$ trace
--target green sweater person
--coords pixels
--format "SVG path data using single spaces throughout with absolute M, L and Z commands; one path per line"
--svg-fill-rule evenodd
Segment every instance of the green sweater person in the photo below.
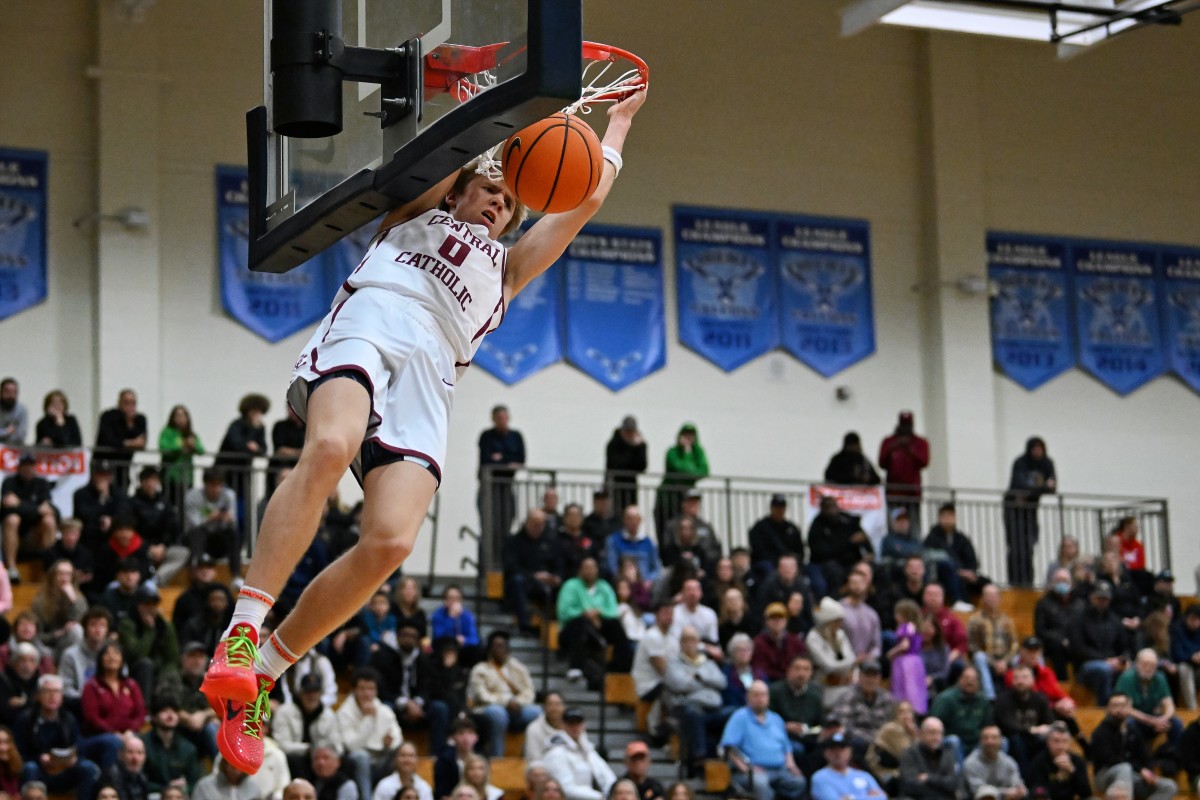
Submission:
M 709 475 L 709 466 L 706 454 L 699 442 L 695 424 L 687 423 L 680 428 L 675 445 L 666 452 L 665 475 L 656 495 L 655 520 L 656 528 L 661 538 L 666 529 L 666 524 L 677 516 L 684 496 L 699 480 Z

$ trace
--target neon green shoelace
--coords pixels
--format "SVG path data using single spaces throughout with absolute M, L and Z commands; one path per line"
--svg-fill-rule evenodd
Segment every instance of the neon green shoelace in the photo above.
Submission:
M 246 709 L 243 727 L 243 733 L 256 739 L 261 739 L 263 722 L 270 719 L 270 710 L 269 693 L 267 689 L 263 687 L 260 691 L 255 703 Z
M 232 634 L 223 641 L 227 648 L 227 661 L 232 667 L 251 669 L 258 659 L 258 648 L 254 641 L 246 634 L 241 632 L 248 629 L 241 626 L 236 626 Z

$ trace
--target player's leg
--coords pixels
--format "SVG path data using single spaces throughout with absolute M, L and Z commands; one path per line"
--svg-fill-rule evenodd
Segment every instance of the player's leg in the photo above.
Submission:
M 2 526 L 2 544 L 4 561 L 10 575 L 16 572 L 21 516 L 14 511 L 4 515 Z
M 228 698 L 244 703 L 255 701 L 259 688 L 253 673 L 259 629 L 275 598 L 314 538 L 324 505 L 361 446 L 370 411 L 371 398 L 365 387 L 353 378 L 331 377 L 313 388 L 307 402 L 307 425 L 305 442 L 299 461 L 289 476 L 277 487 L 265 513 L 254 557 L 238 598 L 227 635 L 218 647 L 201 688 L 217 708 Z
M 424 467 L 409 460 L 377 467 L 367 472 L 363 480 L 364 502 L 359 542 L 321 573 L 302 593 L 296 606 L 273 636 L 291 653 L 298 656 L 308 651 L 363 607 L 378 588 L 404 561 L 411 551 L 437 486 L 436 478 Z

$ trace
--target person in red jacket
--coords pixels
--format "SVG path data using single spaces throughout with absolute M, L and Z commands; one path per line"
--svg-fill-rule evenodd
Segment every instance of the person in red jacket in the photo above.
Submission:
M 755 637 L 751 666 L 755 672 L 765 674 L 770 681 L 779 680 L 785 677 L 788 666 L 795 656 L 807 654 L 807 647 L 803 638 L 787 631 L 788 613 L 787 608 L 783 603 L 775 602 L 768 605 L 764 614 L 766 622 L 765 629 Z
M 146 710 L 142 693 L 137 683 L 124 675 L 125 657 L 119 644 L 111 642 L 103 646 L 98 653 L 95 675 L 84 684 L 81 697 L 82 722 L 81 726 L 83 737 L 95 740 L 93 744 L 107 751 L 111 746 L 113 755 L 119 750 L 122 734 L 138 734 L 146 718 Z
M 880 466 L 886 473 L 886 492 L 889 506 L 907 508 L 915 528 L 919 529 L 919 518 L 922 477 L 921 473 L 928 465 L 930 460 L 928 440 L 914 433 L 914 420 L 912 411 L 902 411 L 899 415 L 898 424 L 892 435 L 884 439 L 881 445 L 878 461 Z

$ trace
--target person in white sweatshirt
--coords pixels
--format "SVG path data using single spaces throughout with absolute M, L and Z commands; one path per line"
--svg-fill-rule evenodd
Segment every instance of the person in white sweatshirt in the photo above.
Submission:
M 567 800 L 603 800 L 616 780 L 614 772 L 586 737 L 584 715 L 579 709 L 567 709 L 563 714 L 564 730 L 551 737 L 548 748 L 543 758 L 543 764 L 552 776 L 561 785 Z
M 418 800 L 434 800 L 432 786 L 417 773 L 418 763 L 418 750 L 412 742 L 404 742 L 397 750 L 395 760 L 395 771 L 381 780 L 375 788 L 370 800 L 394 800 L 402 787 L 410 786 L 416 790 Z
M 396 751 L 402 741 L 402 734 L 394 710 L 387 704 L 378 700 L 379 673 L 370 668 L 362 668 L 354 673 L 351 693 L 343 702 L 336 714 L 341 737 L 359 787 L 360 797 L 370 797 L 372 785 L 386 774 L 393 765 Z
M 552 691 L 546 694 L 542 705 L 544 713 L 529 724 L 525 731 L 524 756 L 527 763 L 539 762 L 548 748 L 550 737 L 563 731 L 563 717 L 566 707 L 565 702 L 560 694 Z

